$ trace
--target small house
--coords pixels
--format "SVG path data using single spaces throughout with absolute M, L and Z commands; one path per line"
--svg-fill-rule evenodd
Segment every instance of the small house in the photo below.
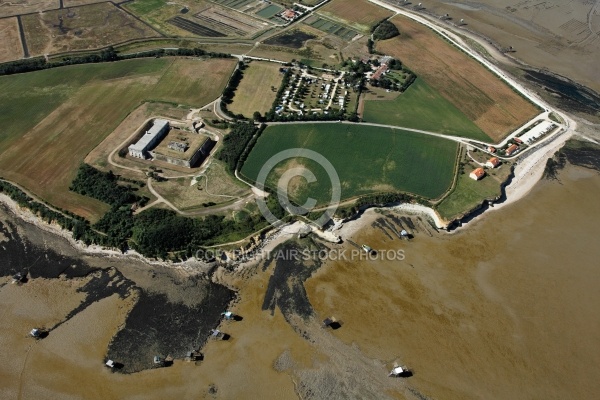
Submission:
M 291 21 L 295 19 L 296 18 L 296 14 L 293 10 L 289 9 L 285 9 L 281 14 L 281 17 L 288 21 Z
M 489 147 L 487 148 L 488 152 L 492 153 L 496 153 L 496 151 L 497 151 L 495 147 L 491 146 L 487 146 Z
M 511 146 L 507 148 L 505 153 L 507 157 L 515 153 L 518 149 L 519 148 L 517 144 L 512 144 Z
M 477 181 L 481 179 L 485 176 L 485 172 L 483 168 L 478 168 L 476 169 L 470 173 L 469 177 L 472 179 Z
M 115 363 L 114 361 L 109 359 L 105 364 L 107 367 L 112 369 L 115 368 Z
M 493 169 L 500 165 L 500 161 L 499 158 L 495 157 L 491 157 L 486 163 L 486 167 Z

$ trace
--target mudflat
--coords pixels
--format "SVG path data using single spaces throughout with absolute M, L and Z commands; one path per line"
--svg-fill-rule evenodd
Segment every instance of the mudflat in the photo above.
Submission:
M 480 33 L 490 38 L 503 48 L 513 47 L 515 52 L 510 54 L 535 68 L 545 68 L 549 66 L 552 71 L 568 77 L 596 91 L 600 91 L 600 72 L 597 67 L 599 59 L 600 41 L 598 34 L 600 30 L 600 12 L 598 3 L 590 1 L 568 2 L 556 0 L 541 2 L 529 0 L 519 2 L 508 0 L 481 0 L 466 2 L 433 0 L 425 5 L 428 11 L 440 15 L 448 13 L 454 22 L 459 22 L 462 18 L 466 24 L 462 28 Z
M 232 310 L 244 320 L 224 322 L 218 328 L 232 337 L 227 341 L 208 341 L 203 349 L 204 360 L 197 365 L 177 359 L 171 367 L 126 374 L 110 372 L 102 363 L 115 334 L 125 325 L 138 298 L 114 294 L 94 302 L 39 341 L 27 337 L 27 332 L 41 320 L 58 321 L 85 298 L 78 291 L 91 277 L 74 280 L 37 277 L 22 286 L 6 284 L 0 288 L 3 327 L 2 396 L 68 396 L 92 398 L 165 397 L 236 398 L 342 398 L 451 398 L 595 398 L 600 390 L 594 371 L 600 360 L 599 338 L 600 320 L 594 306 L 600 301 L 597 261 L 600 251 L 595 244 L 599 216 L 594 211 L 600 191 L 600 174 L 591 169 L 568 166 L 553 180 L 542 180 L 528 196 L 469 224 L 468 228 L 452 234 L 438 233 L 421 217 L 371 212 L 341 228 L 346 243 L 328 246 L 335 250 L 351 247 L 348 240 L 369 245 L 381 254 L 403 250 L 404 259 L 331 261 L 289 265 L 280 260 L 232 271 L 219 268 L 211 279 L 238 291 Z M 165 292 L 169 267 L 136 264 L 125 268 L 118 259 L 99 258 L 96 264 L 110 264 L 150 292 Z M 17 229 L 30 239 L 66 251 L 53 235 L 17 224 Z M 405 380 L 386 377 L 395 362 L 411 366 L 415 375 Z M 416 235 L 410 242 L 393 236 L 386 227 L 400 222 Z M 172 302 L 188 303 L 185 285 L 172 285 L 165 295 Z M 320 321 L 333 315 L 341 324 L 339 330 L 322 329 Z M 291 245 L 321 248 L 322 244 L 299 241 Z

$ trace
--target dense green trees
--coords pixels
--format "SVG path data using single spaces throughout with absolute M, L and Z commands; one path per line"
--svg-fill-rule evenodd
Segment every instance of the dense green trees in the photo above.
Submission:
M 130 204 L 135 202 L 139 199 L 133 192 L 131 186 L 122 186 L 117 183 L 118 177 L 111 172 L 102 172 L 86 164 L 82 164 L 79 169 L 75 179 L 72 183 L 70 189 L 74 192 L 94 198 L 114 206 L 120 206 L 124 204 Z
M 385 20 L 380 23 L 373 31 L 373 40 L 384 40 L 392 38 L 399 35 L 400 33 L 397 28 L 391 21 Z
M 225 136 L 223 141 L 223 145 L 217 156 L 218 159 L 225 162 L 231 173 L 234 172 L 248 144 L 257 131 L 257 128 L 251 123 L 237 122 L 233 127 L 230 133 Z
M 137 58 L 142 58 L 168 56 L 189 56 L 198 57 L 202 56 L 216 58 L 228 58 L 232 56 L 224 53 L 219 53 L 207 52 L 199 48 L 188 49 L 184 48 L 167 50 L 161 49 L 147 51 L 125 55 L 119 55 L 113 47 L 108 48 L 98 52 L 85 55 L 73 56 L 66 56 L 48 61 L 43 57 L 38 57 L 4 63 L 0 64 L 0 75 L 7 75 L 52 68 L 68 65 L 108 62 Z

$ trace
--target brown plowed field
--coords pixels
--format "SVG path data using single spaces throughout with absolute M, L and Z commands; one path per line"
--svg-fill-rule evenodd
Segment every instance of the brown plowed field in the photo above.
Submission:
M 2 39 L 0 42 L 0 62 L 12 61 L 23 57 L 23 54 L 18 27 L 17 18 L 10 18 L 0 19 L 0 36 Z
M 432 31 L 424 26 L 405 17 L 396 16 L 392 20 L 401 32 L 399 37 L 377 43 L 377 50 L 400 59 L 421 78 L 438 91 L 464 113 L 494 140 L 499 140 L 537 114 L 537 108 L 526 100 L 479 63 L 443 40 Z
M 333 0 L 322 8 L 319 12 L 329 17 L 339 20 L 343 20 L 352 26 L 361 30 L 368 30 L 374 24 L 389 16 L 393 15 L 393 12 L 363 0 Z
M 31 14 L 21 17 L 28 47 L 32 56 L 80 50 L 92 50 L 133 39 L 159 36 L 159 34 L 143 23 L 137 20 L 111 3 L 100 3 L 77 7 L 51 11 L 40 14 Z
M 13 16 L 36 12 L 38 12 L 55 9 L 59 9 L 59 0 L 14 0 L 4 1 L 0 1 L 0 18 L 9 16 Z

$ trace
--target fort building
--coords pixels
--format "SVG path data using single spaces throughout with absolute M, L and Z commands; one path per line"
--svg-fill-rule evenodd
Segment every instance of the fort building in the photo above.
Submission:
M 169 121 L 162 119 L 155 119 L 151 128 L 143 134 L 141 138 L 136 143 L 131 145 L 128 147 L 129 155 L 137 158 L 146 159 L 150 150 L 160 142 L 169 131 Z
M 209 156 L 210 152 L 216 143 L 212 138 L 203 133 L 194 133 L 176 128 L 172 128 L 165 137 L 154 149 L 149 152 L 154 160 L 166 162 L 175 165 L 191 168 L 199 165 Z

